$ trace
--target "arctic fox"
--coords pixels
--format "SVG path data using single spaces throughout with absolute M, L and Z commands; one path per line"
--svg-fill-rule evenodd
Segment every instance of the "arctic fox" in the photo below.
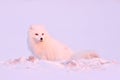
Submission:
M 43 25 L 32 25 L 29 30 L 28 33 L 29 46 L 34 55 L 39 58 L 45 60 L 55 61 L 60 60 L 66 60 L 70 59 L 73 55 L 73 51 L 69 48 L 63 44 L 59 42 L 52 38 L 44 28 Z
M 34 55 L 40 59 L 45 60 L 54 61 L 63 60 L 61 61 L 68 60 L 69 60 L 73 58 L 78 58 L 83 59 L 81 58 L 88 59 L 97 58 L 99 57 L 96 53 L 92 52 L 87 52 L 80 54 L 74 54 L 72 50 L 63 44 L 59 42 L 50 36 L 46 30 L 45 30 L 43 25 L 32 25 L 29 29 L 28 34 L 28 38 L 29 46 Z

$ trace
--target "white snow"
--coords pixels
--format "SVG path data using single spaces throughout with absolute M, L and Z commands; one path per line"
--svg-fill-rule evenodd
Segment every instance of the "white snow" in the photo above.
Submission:
M 1 77 L 0 78 L 3 80 L 119 80 L 120 78 L 119 76 L 120 72 L 120 64 L 114 61 L 110 60 L 102 59 L 103 58 L 89 59 L 88 60 L 86 59 L 72 60 L 60 62 L 53 62 L 41 60 L 39 60 L 31 56 L 29 58 L 23 57 L 22 57 L 15 59 L 5 61 L 1 61 L 0 66 L 0 73 Z

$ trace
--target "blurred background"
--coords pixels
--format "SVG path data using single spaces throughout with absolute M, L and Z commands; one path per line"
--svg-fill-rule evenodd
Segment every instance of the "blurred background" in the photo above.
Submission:
M 13 58 L 17 58 L 23 56 L 27 56 L 31 55 L 31 53 L 28 48 L 27 41 L 27 33 L 28 29 L 31 24 L 44 24 L 49 33 L 56 39 L 63 43 L 67 45 L 76 52 L 88 50 L 93 51 L 95 51 L 104 58 L 116 60 L 120 60 L 120 1 L 118 0 L 3 0 L 5 1 L 0 0 L 0 60 L 7 60 Z

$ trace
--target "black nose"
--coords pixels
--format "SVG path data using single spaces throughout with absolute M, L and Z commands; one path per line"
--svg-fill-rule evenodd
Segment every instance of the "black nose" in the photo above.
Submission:
M 43 38 L 40 38 L 41 41 L 43 41 Z

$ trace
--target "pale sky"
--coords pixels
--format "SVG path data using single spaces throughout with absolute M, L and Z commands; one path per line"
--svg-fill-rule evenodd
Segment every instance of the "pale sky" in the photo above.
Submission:
M 27 0 L 17 1 L 13 0 L 9 1 L 5 0 L 4 1 L 0 1 L 0 26 L 1 24 L 0 34 L 1 38 L 0 43 L 0 49 L 1 47 L 0 54 L 0 60 L 4 60 L 15 57 L 14 58 L 22 56 L 26 56 L 31 55 L 31 53 L 28 48 L 27 45 L 27 31 L 30 25 L 33 24 L 44 24 L 49 33 L 55 38 L 67 45 L 76 52 L 88 50 L 92 50 L 97 52 L 103 57 L 110 59 L 116 59 L 120 60 L 119 58 L 120 56 L 120 30 L 120 1 L 118 0 L 73 0 L 75 1 L 69 0 Z

